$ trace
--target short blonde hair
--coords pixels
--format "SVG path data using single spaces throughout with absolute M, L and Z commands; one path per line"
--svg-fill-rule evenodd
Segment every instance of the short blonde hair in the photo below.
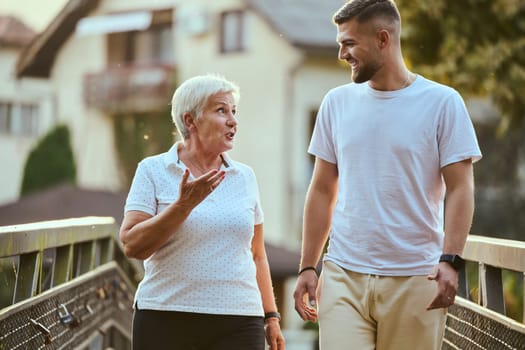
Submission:
M 189 132 L 184 123 L 184 114 L 189 113 L 196 119 L 200 117 L 209 97 L 218 93 L 232 93 L 236 104 L 238 104 L 240 94 L 238 85 L 217 74 L 207 74 L 193 77 L 183 82 L 174 92 L 171 103 L 171 113 L 172 119 L 181 137 L 185 139 L 189 137 Z

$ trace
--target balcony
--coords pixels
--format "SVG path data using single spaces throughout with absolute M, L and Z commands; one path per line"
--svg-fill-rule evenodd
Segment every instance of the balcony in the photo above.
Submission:
M 175 84 L 174 74 L 176 70 L 172 66 L 153 64 L 151 65 L 128 65 L 108 68 L 100 72 L 87 74 L 84 78 L 84 100 L 87 107 L 97 109 L 105 113 L 112 114 L 143 113 L 148 113 L 162 111 L 169 105 Z

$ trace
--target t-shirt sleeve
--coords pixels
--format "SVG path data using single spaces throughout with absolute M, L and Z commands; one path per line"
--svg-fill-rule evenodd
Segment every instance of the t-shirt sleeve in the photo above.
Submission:
M 250 169 L 248 180 L 249 191 L 254 194 L 255 199 L 254 214 L 254 225 L 262 224 L 264 221 L 264 214 L 261 203 L 260 199 L 260 195 L 257 181 L 256 176 L 252 169 Z
M 333 122 L 331 118 L 332 113 L 328 95 L 326 95 L 323 100 L 319 109 L 308 150 L 308 153 L 331 163 L 336 164 L 337 162 L 333 134 Z
M 155 188 L 154 183 L 148 170 L 147 165 L 143 160 L 138 165 L 129 191 L 124 210 L 125 212 L 133 210 L 141 211 L 151 215 L 155 215 L 157 211 L 157 203 L 155 193 Z
M 478 143 L 473 124 L 471 120 L 464 102 L 458 92 L 455 91 L 446 99 L 444 107 L 440 116 L 440 121 L 438 127 L 438 144 L 440 156 L 440 167 L 442 168 L 450 164 L 471 158 L 473 162 L 480 160 L 482 156 Z

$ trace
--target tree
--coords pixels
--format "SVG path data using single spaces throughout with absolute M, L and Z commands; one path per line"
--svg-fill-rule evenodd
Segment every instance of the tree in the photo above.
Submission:
M 64 182 L 70 182 L 75 183 L 76 179 L 76 170 L 74 158 L 70 142 L 70 136 L 69 129 L 63 125 L 59 125 L 40 140 L 30 153 L 25 165 L 21 191 L 21 195 L 45 188 Z
M 472 231 L 481 234 L 519 240 L 525 226 L 525 221 L 520 214 L 525 206 L 525 200 L 520 189 L 523 185 L 523 176 L 519 170 L 525 158 L 525 145 L 522 141 L 525 134 L 525 61 L 525 0 L 396 0 L 403 19 L 402 39 L 405 56 L 411 68 L 429 78 L 454 87 L 465 97 L 482 97 L 490 101 L 497 107 L 500 117 L 496 125 L 489 122 L 477 123 L 476 129 L 484 159 L 475 165 L 476 197 L 476 209 Z
M 525 0 L 396 0 L 403 19 L 403 46 L 408 61 L 415 70 L 431 79 L 453 86 L 465 95 L 485 96 L 491 99 L 502 113 L 500 130 L 505 131 L 509 128 L 514 128 L 522 123 L 525 115 Z

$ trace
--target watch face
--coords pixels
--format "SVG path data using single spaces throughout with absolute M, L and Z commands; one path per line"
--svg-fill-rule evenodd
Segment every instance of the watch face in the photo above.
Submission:
M 441 256 L 439 261 L 442 262 L 446 262 L 448 263 L 457 271 L 463 268 L 465 261 L 459 255 L 445 254 Z
M 456 268 L 456 270 L 462 269 L 465 263 L 464 259 L 462 259 L 459 255 L 455 255 L 454 257 L 454 261 L 453 263 Z

